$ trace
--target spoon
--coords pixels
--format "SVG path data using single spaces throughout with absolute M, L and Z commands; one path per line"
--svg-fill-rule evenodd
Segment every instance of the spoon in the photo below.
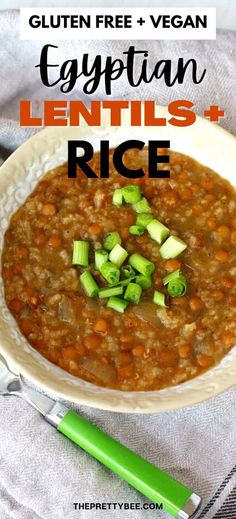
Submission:
M 15 395 L 23 398 L 42 414 L 45 419 L 59 431 L 129 483 L 152 501 L 161 505 L 170 514 L 179 519 L 191 519 L 199 507 L 201 500 L 199 496 L 155 466 L 102 431 L 82 417 L 59 402 L 55 401 L 48 397 L 25 385 L 18 374 L 10 370 L 6 361 L 0 353 L 0 395 Z

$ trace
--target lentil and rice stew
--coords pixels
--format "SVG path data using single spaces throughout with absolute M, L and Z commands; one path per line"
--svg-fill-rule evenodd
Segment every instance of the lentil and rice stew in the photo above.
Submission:
M 187 156 L 170 151 L 170 179 L 152 179 L 145 177 L 132 181 L 119 176 L 110 160 L 110 177 L 106 179 L 87 179 L 79 169 L 77 179 L 68 179 L 66 164 L 48 172 L 25 202 L 13 216 L 5 236 L 2 266 L 6 302 L 22 333 L 33 347 L 49 360 L 72 374 L 97 385 L 122 390 L 155 390 L 181 383 L 202 373 L 216 364 L 236 344 L 236 294 L 235 285 L 236 263 L 236 192 L 227 180 Z M 107 305 L 107 298 L 87 297 L 79 277 L 85 269 L 72 264 L 73 241 L 89 242 L 90 272 L 100 288 L 108 284 L 94 265 L 94 252 L 103 248 L 104 234 L 114 231 L 118 232 L 128 256 L 138 253 L 154 263 L 155 269 L 152 275 L 152 286 L 143 292 L 139 303 L 131 304 L 121 314 Z M 185 242 L 188 247 L 177 257 L 166 259 L 160 256 L 158 243 L 146 232 L 134 235 L 130 233 L 130 227 L 135 226 L 137 215 L 130 204 L 116 205 L 112 203 L 114 191 L 131 184 L 138 186 L 151 207 L 153 217 L 169 228 L 171 232 Z M 163 278 L 179 269 L 188 283 L 187 291 L 179 297 L 169 297 L 167 286 L 163 286 Z M 128 151 L 125 157 L 126 164 L 133 169 L 147 165 L 147 151 Z M 153 290 L 164 295 L 165 303 L 156 305 L 153 301 Z M 99 171 L 99 153 L 96 153 L 90 164 L 94 171 Z

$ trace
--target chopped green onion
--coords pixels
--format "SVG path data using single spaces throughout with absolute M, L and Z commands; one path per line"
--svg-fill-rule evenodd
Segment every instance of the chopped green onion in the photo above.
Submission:
M 125 278 L 129 278 L 134 276 L 135 274 L 135 272 L 131 266 L 132 265 L 125 265 L 121 267 L 121 272 Z
M 110 284 L 118 284 L 120 277 L 120 271 L 118 267 L 114 264 L 110 262 L 106 262 L 101 266 L 101 270 L 100 270 L 102 275 L 107 281 Z
M 91 297 L 95 297 L 97 296 L 99 292 L 99 288 L 91 273 L 88 271 L 84 271 L 80 276 L 80 281 L 87 296 Z
M 73 251 L 72 264 L 75 265 L 79 265 L 84 267 L 88 267 L 89 265 L 89 243 L 85 241 L 74 241 L 73 244 Z
M 129 227 L 129 230 L 130 234 L 139 236 L 144 234 L 144 228 L 140 226 L 136 225 L 133 225 Z
M 187 291 L 187 281 L 185 276 L 183 275 L 181 275 L 177 278 L 170 280 L 167 286 L 167 290 L 170 296 L 173 297 L 180 297 L 185 295 Z
M 151 288 L 152 284 L 152 281 L 151 276 L 145 276 L 141 274 L 137 276 L 136 277 L 136 283 L 140 285 L 141 286 L 143 290 L 147 290 L 147 289 Z
M 163 278 L 163 282 L 164 286 L 168 284 L 171 281 L 175 279 L 180 277 L 182 274 L 181 270 L 179 269 L 178 269 L 174 271 Z
M 111 250 L 111 251 L 109 255 L 109 260 L 113 263 L 119 267 L 122 265 L 128 256 L 128 254 L 126 250 L 118 244 Z
M 131 276 L 133 277 L 127 278 L 114 285 L 115 286 L 122 286 L 124 287 L 128 285 L 131 281 L 136 279 L 136 276 Z
M 165 303 L 165 294 L 162 293 L 156 290 L 155 289 L 153 296 L 153 302 L 158 305 L 162 307 L 167 307 L 167 305 Z
M 124 311 L 127 307 L 129 303 L 126 301 L 117 297 L 110 297 L 107 304 L 107 307 L 111 308 L 116 311 L 121 313 L 125 312 Z
M 146 228 L 147 226 L 154 218 L 150 213 L 139 213 L 137 217 L 136 224 L 141 227 Z
M 169 236 L 170 232 L 170 231 L 167 227 L 157 220 L 153 219 L 147 226 L 147 229 L 151 238 L 161 245 L 165 239 Z
M 118 189 L 117 189 L 114 191 L 112 200 L 113 204 L 117 206 L 121 206 L 123 202 L 123 197 L 122 188 Z
M 163 278 L 163 283 L 164 285 L 168 285 L 167 288 L 168 293 L 173 297 L 179 297 L 185 295 L 185 294 L 187 290 L 187 280 L 185 276 L 183 274 L 180 269 L 178 269 Z
M 154 263 L 153 263 L 138 253 L 135 253 L 130 256 L 129 260 L 129 264 L 136 270 L 145 276 L 150 275 L 154 272 L 155 268 L 155 267 Z
M 104 248 L 109 251 L 113 249 L 114 248 L 116 244 L 121 244 L 121 240 L 120 236 L 118 232 L 111 232 L 107 234 L 106 233 L 103 243 Z
M 100 271 L 103 264 L 108 261 L 108 252 L 102 249 L 100 249 L 95 251 L 95 266 L 96 270 Z
M 119 285 L 118 285 L 114 287 L 107 287 L 100 289 L 99 294 L 99 298 L 108 298 L 114 296 L 121 295 L 123 292 L 123 286 Z
M 123 186 L 122 192 L 125 202 L 129 204 L 134 204 L 140 201 L 141 199 L 141 194 L 139 186 L 130 184 L 132 185 Z
M 187 248 L 187 244 L 177 237 L 172 235 L 164 242 L 159 251 L 162 258 L 166 259 L 170 259 L 174 258 L 180 254 Z
M 124 296 L 124 299 L 134 303 L 138 303 L 140 299 L 142 291 L 142 289 L 140 285 L 132 282 L 130 282 L 126 289 Z
M 148 202 L 146 198 L 145 197 L 141 197 L 143 198 L 138 202 L 132 205 L 133 210 L 138 213 L 150 213 L 152 212 Z

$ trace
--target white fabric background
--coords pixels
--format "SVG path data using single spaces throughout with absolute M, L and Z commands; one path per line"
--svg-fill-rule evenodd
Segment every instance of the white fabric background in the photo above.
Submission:
M 166 517 L 166 513 L 149 511 L 75 512 L 72 502 L 147 502 L 144 498 L 128 485 L 59 434 L 51 427 L 26 403 L 13 397 L 7 398 L 0 397 L 0 519 L 62 519 L 87 518 L 104 519 L 112 516 L 116 519 L 127 517 L 131 519 Z M 156 415 L 124 415 L 85 408 L 77 409 L 85 416 L 109 433 L 192 488 L 203 497 L 204 507 L 235 464 L 236 456 L 236 390 L 232 389 L 212 401 L 190 408 L 171 413 Z M 236 109 L 235 102 L 236 74 L 235 60 L 236 32 L 218 32 L 217 42 L 138 42 L 137 48 L 149 48 L 153 63 L 161 58 L 192 57 L 208 69 L 206 79 L 200 86 L 193 86 L 190 81 L 169 89 L 161 82 L 134 90 L 121 81 L 114 84 L 113 97 L 120 98 L 157 99 L 160 104 L 166 104 L 172 99 L 185 98 L 196 102 L 199 114 L 209 104 L 219 103 L 226 111 L 226 118 L 222 123 L 230 132 L 235 132 Z M 18 42 L 18 11 L 0 13 L 0 155 L 3 161 L 9 152 L 21 144 L 34 130 L 18 128 L 18 101 L 23 98 L 38 99 L 63 97 L 57 90 L 47 89 L 41 85 L 36 66 L 43 42 Z M 128 47 L 128 42 L 103 42 L 97 43 L 69 42 L 65 44 L 61 42 L 59 46 L 61 58 L 78 57 L 88 50 L 92 55 L 99 53 L 117 56 Z M 217 509 L 232 488 L 234 480 L 230 480 L 217 503 Z M 78 89 L 73 92 L 73 97 L 84 98 Z M 101 88 L 94 97 L 102 98 L 105 92 Z M 214 507 L 203 517 L 212 518 Z M 236 519 L 236 513 L 230 519 Z

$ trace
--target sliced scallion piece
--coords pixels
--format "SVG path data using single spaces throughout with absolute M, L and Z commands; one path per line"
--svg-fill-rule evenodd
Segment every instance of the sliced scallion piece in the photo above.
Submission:
M 165 303 L 165 294 L 162 293 L 156 290 L 155 289 L 153 296 L 153 302 L 158 305 L 162 307 L 167 307 L 167 305 Z
M 119 267 L 122 265 L 128 256 L 128 255 L 127 251 L 121 246 L 122 245 L 116 244 L 114 248 L 111 251 L 109 255 L 109 260 L 113 263 Z
M 132 185 L 128 185 L 122 188 L 122 192 L 125 202 L 129 204 L 134 204 L 140 201 L 141 199 L 141 194 L 139 186 L 130 184 Z
M 84 271 L 80 276 L 80 281 L 85 292 L 88 297 L 95 297 L 97 296 L 99 292 L 99 288 L 91 273 L 88 271 Z
M 147 226 L 148 233 L 153 240 L 155 240 L 160 246 L 164 241 L 169 235 L 170 231 L 167 227 L 157 220 L 153 219 Z
M 139 213 L 137 217 L 136 224 L 141 227 L 146 228 L 147 226 L 154 218 L 150 213 Z
M 167 290 L 170 296 L 173 297 L 180 297 L 185 295 L 187 291 L 187 280 L 186 278 L 183 274 L 178 277 L 169 281 L 168 285 L 167 286 Z
M 133 277 L 127 278 L 123 280 L 118 283 L 118 286 L 123 286 L 123 287 L 127 286 L 130 282 L 136 279 L 136 276 L 131 276 Z
M 138 253 L 133 253 L 129 258 L 129 264 L 136 270 L 145 276 L 149 276 L 153 273 L 155 269 L 155 264 L 150 261 Z
M 110 297 L 106 306 L 118 312 L 123 313 L 124 311 L 127 307 L 129 303 L 126 301 L 117 297 Z
M 133 277 L 135 274 L 135 272 L 131 266 L 132 265 L 125 265 L 121 267 L 121 272 L 124 277 L 127 278 Z
M 120 271 L 118 267 L 114 264 L 108 261 L 109 262 L 103 263 L 103 264 L 100 271 L 102 275 L 106 280 L 109 284 L 114 285 L 119 283 L 120 275 Z
M 108 252 L 102 249 L 99 249 L 95 251 L 95 266 L 96 270 L 100 271 L 103 264 L 108 261 Z
M 129 230 L 130 234 L 140 236 L 144 234 L 145 229 L 142 227 L 137 225 L 133 225 L 129 227 Z
M 176 270 L 167 275 L 163 278 L 163 282 L 164 286 L 168 284 L 171 281 L 181 276 L 182 274 L 181 270 L 179 269 Z
M 164 242 L 159 251 L 162 258 L 166 259 L 170 259 L 174 258 L 180 254 L 187 248 L 187 244 L 177 237 L 172 235 Z
M 119 233 L 114 231 L 106 234 L 103 243 L 103 245 L 106 250 L 110 251 L 114 248 L 116 244 L 121 244 L 121 239 Z
M 124 295 L 124 299 L 129 301 L 133 303 L 138 303 L 140 299 L 142 291 L 142 289 L 140 285 L 136 283 L 132 282 L 130 282 L 127 287 Z
M 73 244 L 73 250 L 72 263 L 73 265 L 77 265 L 85 267 L 89 267 L 89 243 L 85 241 L 74 241 Z
M 152 284 L 152 281 L 151 276 L 145 276 L 141 274 L 137 276 L 136 277 L 136 283 L 140 285 L 141 286 L 143 290 L 147 290 L 147 289 L 151 288 Z
M 117 206 L 121 206 L 123 202 L 123 197 L 122 188 L 118 189 L 116 189 L 113 194 L 112 203 Z
M 107 287 L 100 289 L 99 294 L 99 298 L 108 298 L 113 296 L 117 296 L 122 294 L 124 289 L 122 285 L 116 285 L 118 286 L 111 287 Z
M 138 213 L 150 213 L 152 212 L 148 202 L 146 198 L 144 197 L 142 197 L 140 201 L 132 205 L 133 210 Z

